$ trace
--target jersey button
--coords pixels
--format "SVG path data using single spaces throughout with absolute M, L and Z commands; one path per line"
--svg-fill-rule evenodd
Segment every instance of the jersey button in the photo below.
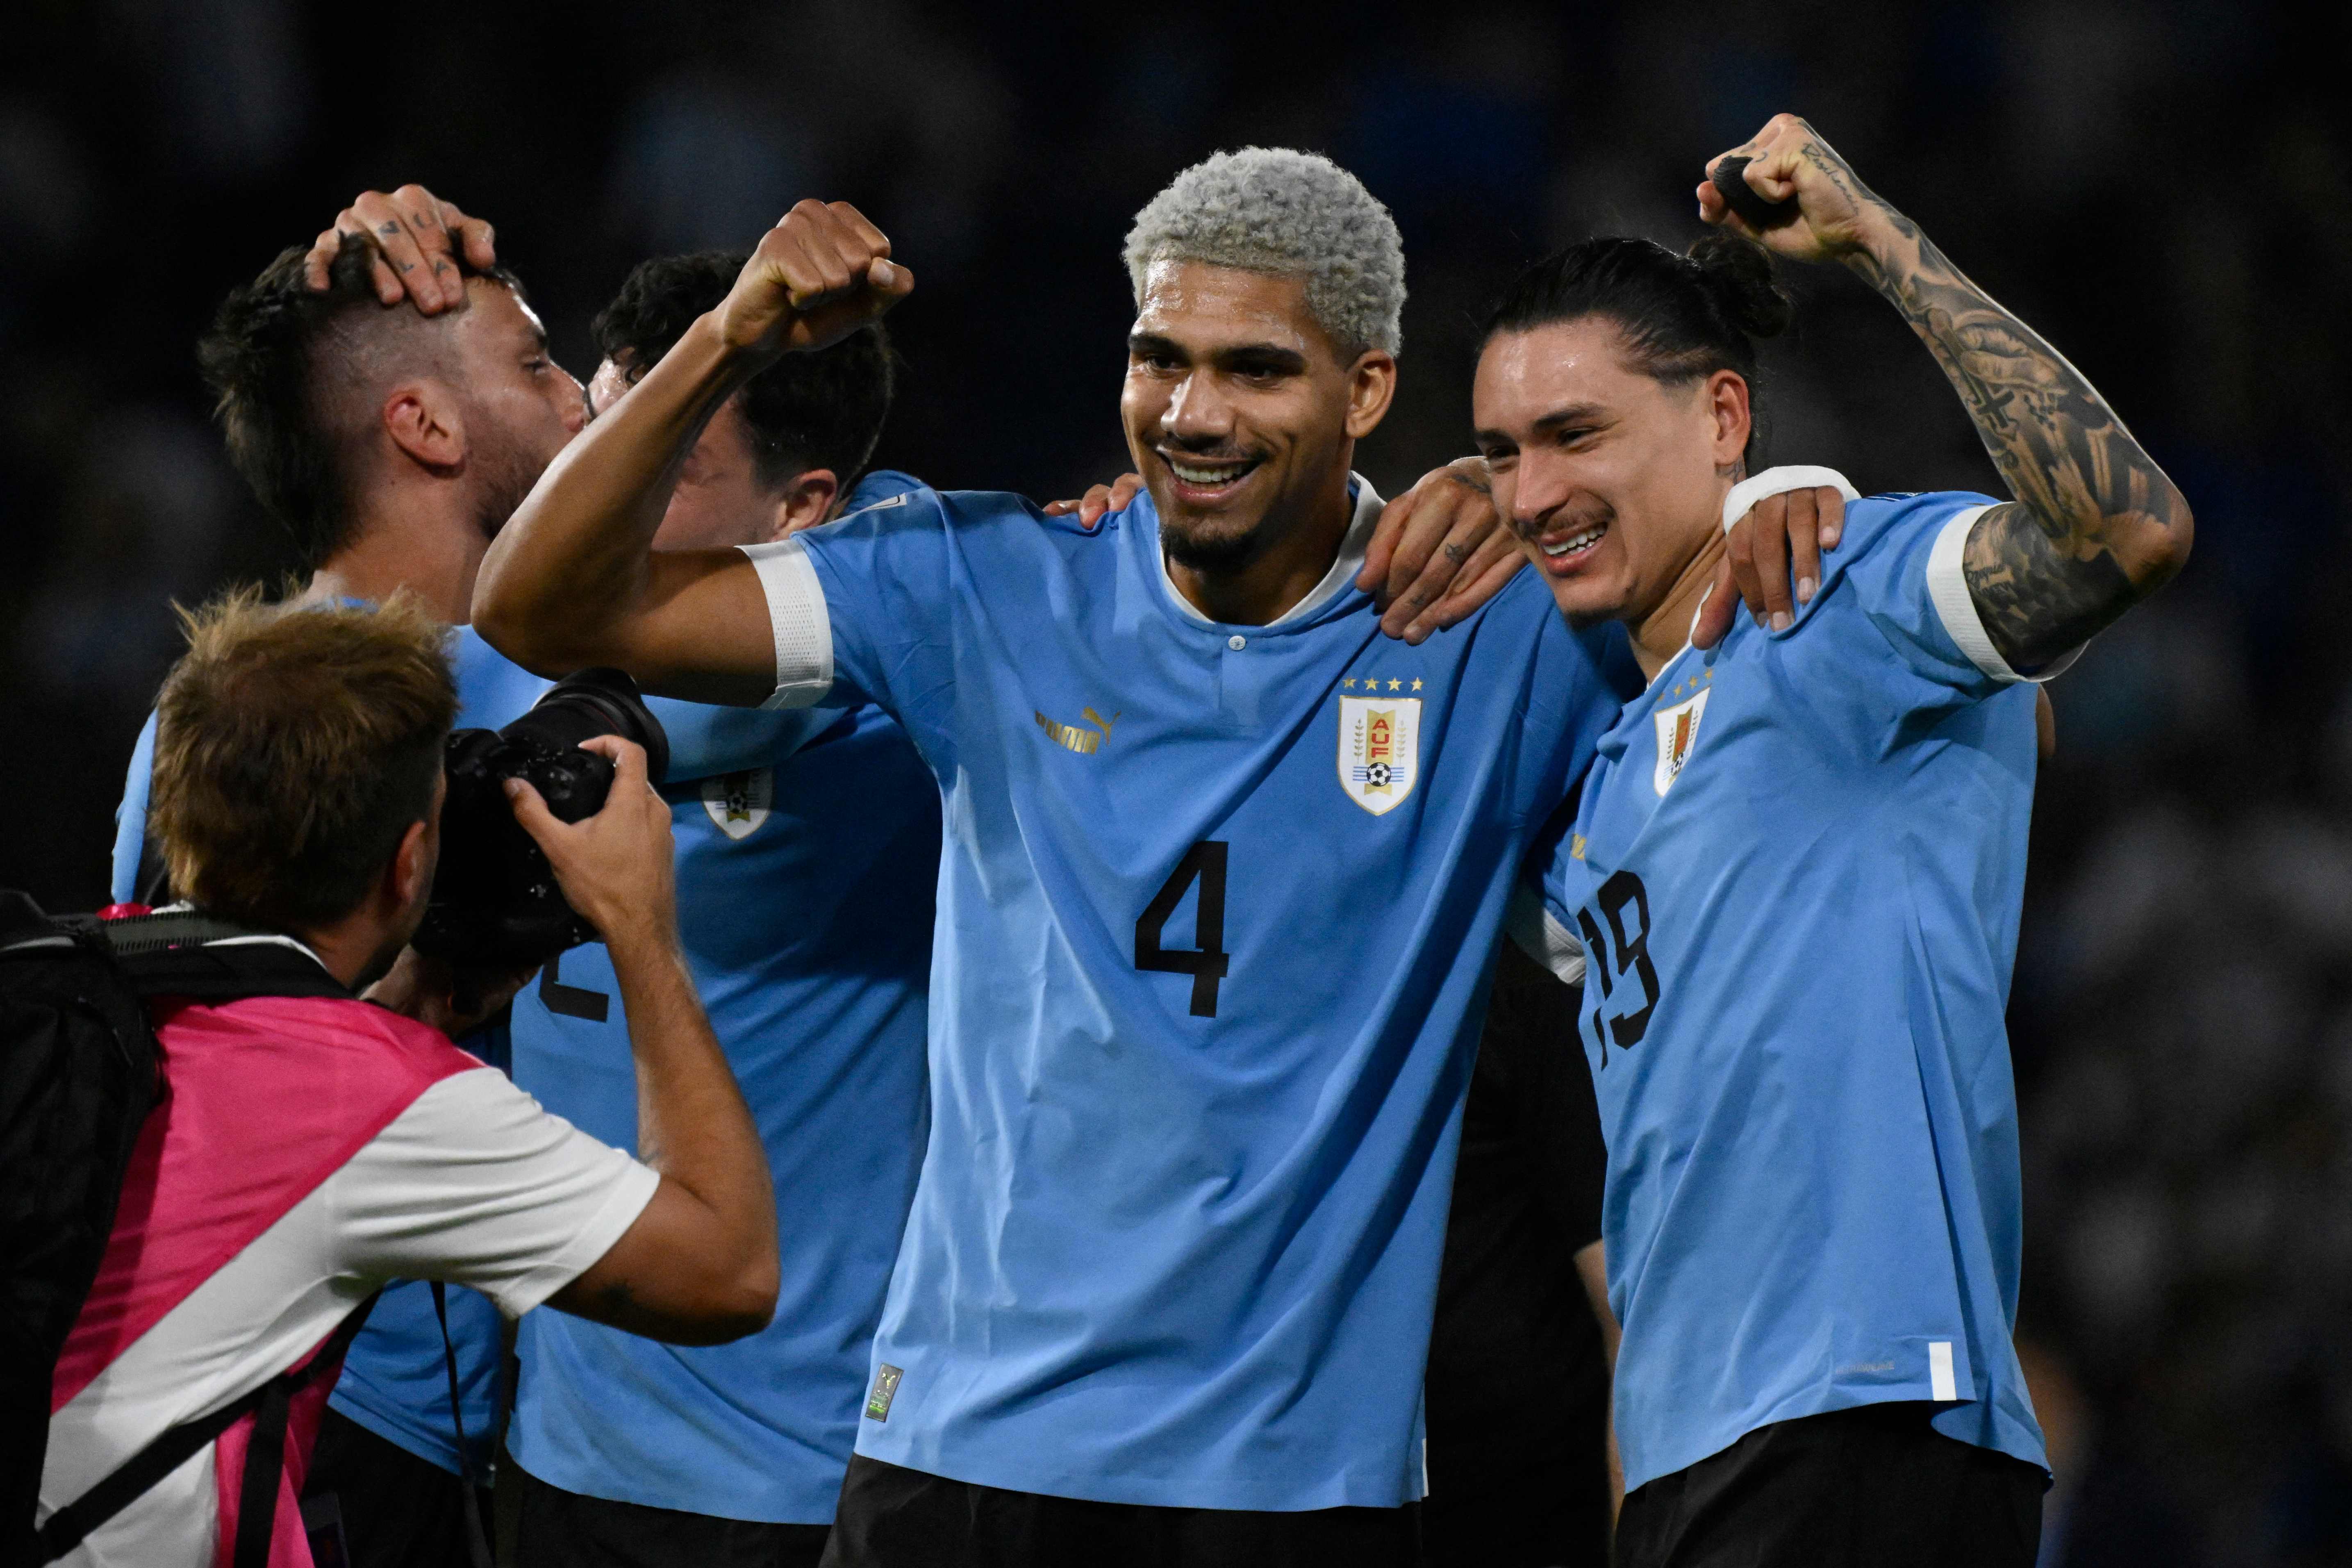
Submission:
M 1237 634 L 1230 637 L 1228 640 L 1228 647 L 1233 650 L 1237 651 L 1243 650 L 1247 646 L 1247 640 L 1245 637 Z

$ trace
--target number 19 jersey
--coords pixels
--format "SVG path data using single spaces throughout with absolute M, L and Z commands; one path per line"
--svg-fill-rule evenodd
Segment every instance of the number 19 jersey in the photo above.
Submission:
M 1213 625 L 1168 580 L 1148 496 L 1090 532 L 1006 495 L 918 491 L 751 554 L 771 600 L 782 700 L 871 698 L 898 718 L 940 781 L 946 806 L 929 1021 L 933 1128 L 877 1342 L 858 1451 L 897 1465 L 1004 1489 L 1118 1502 L 1261 1510 L 1402 1503 L 1422 1494 L 1419 1404 L 1459 1113 L 1491 950 L 1525 846 L 1580 775 L 1617 706 L 1595 639 L 1570 633 L 1538 583 L 1523 576 L 1465 625 L 1416 648 L 1385 637 L 1353 577 L 1380 502 L 1360 480 L 1350 540 L 1321 587 L 1270 626 Z
M 1684 649 L 1608 732 L 1546 884 L 1549 914 L 1582 937 L 1588 954 L 1581 1023 L 1610 1157 L 1603 1212 L 1612 1303 L 1624 1331 L 1615 1373 L 1617 1431 L 1628 1489 L 1692 1465 L 1769 1423 L 1883 1401 L 1936 1401 L 1938 1431 L 2040 1465 L 2042 1447 L 2011 1343 L 2022 1222 L 2015 1104 L 2003 1018 L 2020 911 L 2035 759 L 2034 700 L 1986 638 L 1959 572 L 1959 552 L 1984 497 L 1877 497 L 1853 503 L 1819 591 L 1785 632 L 1770 633 L 1745 616 L 1715 650 Z

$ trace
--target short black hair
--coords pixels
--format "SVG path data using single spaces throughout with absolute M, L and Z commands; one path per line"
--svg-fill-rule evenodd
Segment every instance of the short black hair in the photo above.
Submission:
M 1749 454 L 1758 449 L 1761 428 L 1756 340 L 1779 334 L 1790 321 L 1793 308 L 1774 279 L 1769 253 L 1745 238 L 1718 231 L 1701 237 L 1685 258 L 1647 239 L 1611 237 L 1581 241 L 1529 266 L 1512 282 L 1488 316 L 1482 339 L 1599 316 L 1619 325 L 1634 364 L 1657 380 L 1683 384 L 1728 368 L 1749 385 L 1751 414 Z
M 896 363 L 887 334 L 877 321 L 860 328 L 841 342 L 815 353 L 789 353 L 751 380 L 740 395 L 761 483 L 775 489 L 810 468 L 833 470 L 845 492 L 870 458 L 893 399 Z M 707 251 L 647 259 L 633 269 L 612 301 L 594 319 L 591 329 L 601 357 L 613 361 L 633 381 L 662 358 L 695 320 L 721 304 L 749 258 L 744 251 Z
M 407 304 L 383 307 L 371 280 L 372 248 L 359 237 L 345 235 L 324 292 L 310 289 L 303 273 L 307 247 L 290 247 L 278 255 L 253 281 L 230 291 L 198 345 L 198 363 L 225 431 L 232 462 L 269 512 L 289 531 L 303 566 L 312 569 L 350 543 L 358 513 L 348 445 L 334 431 L 326 404 L 329 392 L 348 386 L 352 364 L 328 362 L 352 347 L 340 331 L 348 324 L 381 322 L 402 331 L 430 327 Z M 488 276 L 523 296 L 520 281 L 506 268 L 475 269 L 458 258 L 461 276 Z

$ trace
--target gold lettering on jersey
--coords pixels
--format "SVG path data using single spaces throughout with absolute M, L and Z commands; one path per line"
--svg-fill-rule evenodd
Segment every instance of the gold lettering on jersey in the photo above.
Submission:
M 1088 705 L 1082 710 L 1082 717 L 1096 728 L 1061 723 L 1039 711 L 1034 711 L 1034 721 L 1054 742 L 1076 754 L 1090 755 L 1096 752 L 1108 737 L 1123 712 L 1116 712 L 1107 719 Z
M 1338 760 L 1339 782 L 1350 799 L 1374 816 L 1385 815 L 1410 795 L 1418 779 L 1418 731 L 1422 703 L 1418 698 L 1374 699 L 1341 696 Z

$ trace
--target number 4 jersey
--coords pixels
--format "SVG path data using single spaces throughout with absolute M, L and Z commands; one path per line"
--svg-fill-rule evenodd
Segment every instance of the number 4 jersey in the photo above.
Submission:
M 1112 1501 L 1265 1510 L 1401 1503 L 1422 1494 L 1419 1404 L 1458 1118 L 1490 952 L 1522 852 L 1580 773 L 1622 697 L 1534 579 L 1522 577 L 1465 625 L 1416 648 L 1381 636 L 1370 601 L 1351 584 L 1380 502 L 1360 480 L 1349 542 L 1319 588 L 1268 626 L 1212 625 L 1168 581 L 1148 497 L 1090 532 L 1006 495 L 918 491 L 752 554 L 771 600 L 782 700 L 871 698 L 898 719 L 940 782 L 946 811 L 930 1016 L 933 1131 L 877 1341 L 858 1449 L 898 1465 L 1002 1488 Z
M 1589 952 L 1582 1023 L 1610 1155 L 1603 1220 L 1612 1304 L 1624 1331 L 1615 1375 L 1618 1432 L 1628 1489 L 1694 1464 L 1769 1423 L 1883 1401 L 1941 1401 L 1935 1426 L 1948 1436 L 2043 1465 L 2042 1446 L 2011 1342 L 2020 1266 L 2021 1200 L 2014 1093 L 2003 1020 L 2021 898 L 2035 756 L 2034 700 L 1985 637 L 1959 572 L 1959 551 L 1983 497 L 1876 497 L 1852 504 L 1820 591 L 1786 632 L 1769 633 L 1746 616 L 1714 651 L 1683 650 L 1624 711 L 1605 739 L 1545 887 L 1549 915 L 1582 939 Z

